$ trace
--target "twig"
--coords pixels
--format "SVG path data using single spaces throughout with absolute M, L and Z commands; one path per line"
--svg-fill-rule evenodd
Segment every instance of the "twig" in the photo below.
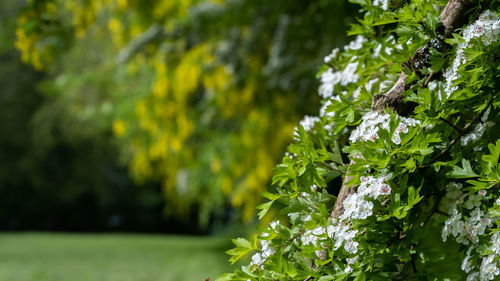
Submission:
M 440 120 L 446 123 L 453 128 L 459 132 L 464 132 L 464 129 L 458 127 L 454 125 L 454 124 L 447 120 L 441 117 L 440 116 Z
M 433 72 L 435 71 L 431 71 L 431 72 L 428 77 L 425 81 L 423 85 L 423 88 L 426 88 L 430 82 L 435 73 Z

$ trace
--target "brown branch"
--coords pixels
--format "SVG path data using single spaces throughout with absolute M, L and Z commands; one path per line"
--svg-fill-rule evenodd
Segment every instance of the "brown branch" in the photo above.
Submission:
M 438 37 L 449 37 L 453 31 L 463 23 L 464 15 L 471 3 L 469 0 L 449 0 L 449 1 L 443 10 L 440 15 L 440 20 L 445 30 L 438 31 Z M 402 107 L 404 98 L 403 93 L 408 86 L 406 82 L 407 75 L 403 71 L 394 85 L 389 91 L 382 95 L 374 95 L 372 102 L 371 111 L 381 111 L 387 108 L 398 111 Z M 337 218 L 344 212 L 343 202 L 348 196 L 356 191 L 356 187 L 347 185 L 347 183 L 351 178 L 349 175 L 349 168 L 348 168 L 343 181 L 342 185 L 331 213 L 332 218 Z M 411 65 L 416 54 L 415 55 L 402 65 Z M 428 84 L 433 75 L 431 75 L 425 83 Z
M 343 204 L 344 200 L 351 194 L 355 193 L 356 189 L 353 185 L 350 189 L 347 183 L 352 177 L 349 176 L 349 169 L 348 169 L 345 176 L 340 190 L 334 205 L 334 207 L 331 213 L 331 218 L 336 218 L 340 216 L 344 211 Z M 350 165 L 354 163 L 355 162 L 351 160 Z
M 389 109 L 396 110 L 397 106 L 401 104 L 404 98 L 402 94 L 406 87 L 406 79 L 407 75 L 402 71 L 397 81 L 391 89 L 387 93 L 383 94 L 375 95 L 372 101 L 371 111 L 383 111 L 387 106 Z
M 449 37 L 454 30 L 463 24 L 466 17 L 463 16 L 466 11 L 472 3 L 472 1 L 466 0 L 450 0 L 442 11 L 440 15 L 440 20 L 443 24 L 444 28 L 444 36 Z

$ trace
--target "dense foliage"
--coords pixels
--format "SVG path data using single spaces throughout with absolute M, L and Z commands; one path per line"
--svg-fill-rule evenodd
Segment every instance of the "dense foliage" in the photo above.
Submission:
M 440 14 L 448 1 L 356 0 L 364 14 L 348 33 L 357 37 L 342 50 L 333 49 L 320 73 L 321 85 L 319 89 L 323 104 L 318 117 L 306 116 L 295 132 L 295 140 L 280 164 L 275 168 L 273 182 L 277 187 L 276 192 L 263 194 L 270 200 L 261 206 L 261 218 L 275 201 L 285 206 L 281 211 L 289 220 L 275 221 L 257 228 L 260 234 L 250 241 L 242 238 L 234 240 L 236 247 L 228 252 L 233 262 L 248 254 L 252 261 L 235 272 L 222 276 L 219 280 L 495 280 L 499 278 L 500 242 L 500 165 L 500 127 L 499 65 L 500 1 L 452 1 L 451 10 L 469 4 L 450 21 L 444 20 L 450 11 Z M 399 90 L 402 98 L 390 101 L 386 98 Z
M 31 0 L 18 20 L 17 45 L 25 61 L 52 74 L 56 81 L 51 85 L 69 109 L 64 118 L 88 124 L 98 124 L 112 120 L 114 133 L 119 139 L 125 159 L 138 182 L 161 181 L 167 198 L 167 211 L 187 214 L 194 209 L 199 210 L 201 223 L 206 225 L 211 214 L 221 218 L 228 205 L 240 209 L 243 220 L 248 221 L 254 217 L 254 210 L 261 200 L 260 194 L 269 182 L 272 168 L 279 160 L 291 138 L 294 124 L 320 101 L 314 94 L 317 85 L 313 77 L 318 64 L 331 46 L 341 43 L 350 6 L 342 1 L 258 1 L 252 0 L 232 1 L 186 0 L 179 1 L 95 0 Z

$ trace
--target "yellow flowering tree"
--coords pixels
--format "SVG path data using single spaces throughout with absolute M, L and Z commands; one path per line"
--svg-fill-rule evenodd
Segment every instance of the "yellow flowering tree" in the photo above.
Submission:
M 290 139 L 295 124 L 319 102 L 315 94 L 318 84 L 313 80 L 316 65 L 332 46 L 341 44 L 346 22 L 343 14 L 350 9 L 343 1 L 286 1 L 243 0 L 237 1 L 209 0 L 161 0 L 157 1 L 123 0 L 31 0 L 18 19 L 17 42 L 23 60 L 30 63 L 37 69 L 46 71 L 55 77 L 54 87 L 75 104 L 79 105 L 73 112 L 75 116 L 90 115 L 90 120 L 101 120 L 102 111 L 88 109 L 105 107 L 112 120 L 109 125 L 123 152 L 123 158 L 137 182 L 158 181 L 162 183 L 167 204 L 165 209 L 168 213 L 189 214 L 196 210 L 200 224 L 205 225 L 213 218 L 223 218 L 228 208 L 235 208 L 242 219 L 247 222 L 253 219 L 255 207 L 262 202 L 260 195 L 268 186 L 272 168 L 278 161 Z M 86 94 L 96 98 L 82 99 Z

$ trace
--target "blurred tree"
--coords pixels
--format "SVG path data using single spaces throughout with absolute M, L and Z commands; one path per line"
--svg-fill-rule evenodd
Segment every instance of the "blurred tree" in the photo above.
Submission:
M 112 119 L 112 128 L 122 147 L 123 157 L 138 182 L 161 181 L 167 203 L 166 211 L 189 215 L 191 209 L 198 210 L 200 225 L 207 225 L 211 217 L 220 218 L 228 205 L 241 210 L 242 221 L 250 221 L 271 176 L 270 171 L 281 156 L 297 121 L 318 104 L 314 74 L 320 59 L 335 46 L 342 44 L 344 31 L 352 10 L 345 2 L 336 0 L 294 1 L 235 0 L 231 1 L 201 0 L 158 1 L 118 0 L 31 0 L 18 19 L 17 46 L 25 62 L 29 62 L 37 69 L 47 69 L 56 79 L 49 87 L 60 95 L 60 101 L 66 104 L 68 114 L 74 118 L 93 120 L 106 126 L 106 121 Z
M 18 1 L 4 1 L 0 7 L 0 108 L 0 191 L 0 230 L 124 231 L 173 232 L 197 232 L 196 227 L 173 220 L 165 220 L 161 214 L 164 203 L 160 186 L 156 183 L 138 188 L 128 176 L 127 169 L 117 164 L 118 153 L 110 126 L 112 115 L 100 114 L 101 122 L 91 118 L 85 118 L 91 110 L 78 108 L 79 102 L 90 108 L 92 95 L 82 96 L 71 95 L 65 96 L 54 90 L 54 84 L 47 82 L 40 84 L 48 75 L 21 63 L 19 52 L 14 48 L 16 17 L 24 3 Z M 69 83 L 60 78 L 55 84 Z M 109 112 L 105 106 L 100 112 Z M 87 80 L 87 82 L 100 85 L 94 81 Z

